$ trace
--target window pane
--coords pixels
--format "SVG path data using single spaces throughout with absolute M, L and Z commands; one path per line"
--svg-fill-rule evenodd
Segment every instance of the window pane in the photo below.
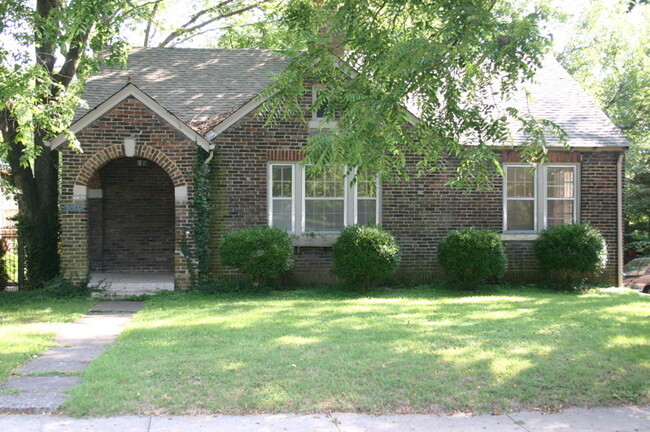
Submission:
M 547 226 L 553 226 L 569 224 L 573 223 L 573 200 L 549 200 L 547 203 Z
M 547 170 L 547 196 L 550 198 L 574 198 L 574 171 L 573 167 L 549 167 Z
M 377 180 L 374 176 L 370 176 L 361 172 L 357 176 L 357 197 L 370 197 L 375 198 L 377 195 Z
M 293 181 L 292 176 L 292 166 L 273 165 L 272 168 L 272 197 L 292 197 L 292 185 Z
M 332 200 L 307 200 L 305 202 L 305 227 L 306 231 L 341 231 L 344 227 L 344 201 L 340 199 Z
M 509 200 L 507 203 L 507 230 L 522 231 L 530 231 L 534 230 L 534 200 Z
M 344 198 L 345 180 L 344 181 L 345 174 L 343 167 L 331 167 L 325 167 L 320 173 L 316 174 L 307 169 L 306 170 L 305 189 L 306 197 L 323 198 Z
M 285 199 L 274 199 L 272 202 L 272 226 L 273 226 L 285 231 L 290 232 L 292 231 L 292 201 Z
M 376 206 L 376 199 L 359 199 L 357 205 L 357 223 L 362 225 L 375 224 L 377 223 Z
M 507 167 L 507 197 L 519 197 L 534 198 L 534 171 L 529 167 Z

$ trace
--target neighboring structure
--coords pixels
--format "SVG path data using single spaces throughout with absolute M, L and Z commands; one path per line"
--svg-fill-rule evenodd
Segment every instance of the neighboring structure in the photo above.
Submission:
M 343 225 L 376 221 L 395 235 L 404 252 L 399 277 L 423 281 L 437 274 L 436 245 L 449 231 L 461 227 L 490 228 L 502 232 L 510 264 L 509 277 L 534 278 L 537 265 L 531 253 L 531 242 L 545 226 L 585 221 L 600 229 L 606 239 L 610 257 L 605 277 L 610 283 L 619 283 L 622 263 L 622 160 L 628 143 L 605 115 L 552 58 L 537 75 L 538 84 L 528 87 L 533 99 L 512 100 L 509 104 L 563 126 L 569 136 L 567 149 L 555 141 L 550 164 L 537 167 L 535 171 L 520 162 L 516 148 L 501 152 L 506 175 L 492 191 L 465 193 L 442 186 L 454 175 L 456 166 L 450 159 L 446 170 L 403 182 L 377 184 L 366 178 L 352 186 L 335 167 L 316 178 L 309 177 L 301 164 L 303 147 L 309 135 L 317 132 L 317 118 L 308 124 L 292 120 L 267 128 L 255 114 L 260 102 L 256 97 L 268 84 L 273 74 L 281 72 L 289 60 L 269 51 L 149 48 L 135 50 L 130 57 L 127 70 L 106 69 L 89 81 L 84 95 L 91 109 L 80 111 L 71 127 L 81 142 L 82 154 L 67 148 L 61 136 L 49 144 L 62 151 L 62 263 L 65 276 L 74 281 L 85 281 L 91 273 L 113 274 L 126 272 L 168 274 L 178 290 L 189 287 L 188 261 L 183 255 L 183 245 L 192 244 L 189 202 L 193 193 L 193 170 L 198 148 L 210 152 L 212 270 L 218 274 L 229 273 L 218 264 L 218 243 L 224 232 L 248 226 L 271 223 L 293 234 L 296 251 L 294 274 L 301 280 L 332 280 L 330 247 Z M 308 114 L 312 99 L 305 100 L 304 109 Z M 515 134 L 516 145 L 525 138 Z

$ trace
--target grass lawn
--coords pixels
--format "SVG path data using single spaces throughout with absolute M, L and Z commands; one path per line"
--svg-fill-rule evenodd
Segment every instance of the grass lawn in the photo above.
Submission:
M 449 412 L 502 412 L 525 409 L 558 409 L 565 406 L 650 404 L 650 297 L 625 289 L 608 289 L 577 293 L 560 293 L 531 288 L 501 288 L 482 294 L 459 294 L 431 287 L 406 290 L 384 290 L 361 296 L 317 289 L 249 296 L 176 294 L 152 298 L 113 347 L 90 366 L 81 386 L 75 388 L 63 411 L 69 415 L 165 414 L 356 411 L 375 413 Z
M 38 299 L 31 298 L 30 293 L 0 292 L 0 382 L 4 381 L 11 375 L 15 368 L 28 360 L 31 356 L 36 355 L 53 345 L 57 330 L 57 324 L 72 322 L 84 315 L 95 301 L 76 299 L 72 300 Z

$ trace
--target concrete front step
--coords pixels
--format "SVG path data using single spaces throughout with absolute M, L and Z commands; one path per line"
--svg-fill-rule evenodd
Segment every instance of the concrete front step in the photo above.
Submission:
M 121 298 L 142 295 L 154 294 L 163 291 L 174 291 L 174 273 L 92 273 L 90 276 L 89 286 L 97 286 L 100 290 L 93 293 L 92 297 L 99 298 Z

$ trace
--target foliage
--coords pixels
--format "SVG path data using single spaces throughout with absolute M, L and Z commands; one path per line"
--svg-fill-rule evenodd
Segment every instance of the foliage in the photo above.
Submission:
M 607 261 L 607 250 L 605 240 L 597 229 L 587 224 L 570 224 L 550 227 L 543 230 L 533 244 L 533 250 L 543 272 L 550 272 L 556 276 L 563 282 L 576 282 L 588 276 L 598 273 L 605 268 Z
M 223 237 L 219 251 L 221 263 L 226 266 L 238 268 L 241 272 L 251 278 L 255 287 L 267 283 L 290 269 L 293 264 L 293 242 L 287 233 L 274 227 L 263 226 L 251 227 L 229 232 Z
M 498 233 L 490 230 L 467 228 L 451 231 L 438 245 L 437 252 L 438 262 L 452 281 L 466 287 L 480 285 L 500 278 L 504 275 L 507 265 L 507 260 L 502 242 Z
M 159 0 L 142 3 L 147 7 L 146 26 L 144 30 L 144 46 L 172 47 L 190 42 L 196 42 L 203 35 L 210 33 L 215 33 L 219 35 L 225 32 L 235 33 L 240 32 L 250 23 L 262 16 L 262 21 L 257 21 L 264 26 L 266 16 L 267 6 L 272 9 L 280 1 L 276 0 L 209 0 L 198 2 L 189 2 L 184 5 L 189 12 L 185 19 L 179 11 L 178 2 Z
M 393 275 L 396 271 L 401 261 L 401 250 L 394 237 L 387 231 L 376 225 L 365 226 L 359 225 L 353 225 L 342 230 L 337 240 L 332 246 L 332 253 L 334 260 L 334 274 L 344 279 L 350 285 L 362 289 L 367 289 L 375 282 Z
M 282 50 L 303 50 L 307 48 L 304 41 L 299 35 L 291 31 L 285 26 L 278 25 L 282 18 L 284 6 L 282 1 L 267 1 L 259 5 L 259 9 L 255 9 L 248 13 L 229 18 L 228 23 L 216 38 L 210 41 L 211 45 L 221 48 L 238 49 L 245 49 L 252 48 Z
M 626 174 L 627 178 L 625 203 L 626 231 L 627 239 L 626 248 L 635 251 L 642 255 L 650 254 L 650 139 L 646 139 L 644 143 L 636 143 L 627 154 L 627 167 Z
M 57 277 L 45 283 L 41 291 L 42 294 L 47 298 L 63 299 L 78 298 L 87 298 L 94 292 L 99 290 L 99 288 L 90 286 L 84 283 L 76 284 L 71 283 L 61 276 L 57 276 Z
M 559 59 L 568 70 L 597 101 L 613 122 L 621 129 L 632 145 L 626 157 L 625 210 L 627 242 L 626 248 L 644 251 L 644 246 L 650 243 L 650 52 L 650 5 L 641 1 L 630 11 L 626 1 L 616 2 L 601 0 L 583 3 L 579 13 L 572 19 L 577 23 L 574 29 L 566 29 L 572 36 L 559 54 Z
M 9 279 L 9 275 L 13 275 L 14 273 L 13 268 L 10 268 L 14 263 L 13 257 L 10 255 L 14 255 L 8 250 L 8 244 L 6 239 L 0 237 L 0 291 L 4 290 L 5 286 Z
M 58 273 L 58 154 L 45 145 L 46 141 L 63 133 L 74 147 L 77 142 L 67 129 L 80 100 L 79 93 L 85 79 L 103 61 L 114 62 L 124 58 L 125 45 L 118 36 L 122 23 L 137 16 L 141 10 L 134 0 L 59 0 L 7 0 L 0 3 L 0 27 L 4 44 L 0 51 L 0 125 L 1 132 L 0 157 L 10 168 L 7 180 L 10 187 L 20 191 L 17 197 L 20 216 L 19 241 L 24 248 L 27 277 L 31 288 L 39 287 Z
M 181 247 L 183 254 L 187 261 L 192 286 L 197 287 L 210 278 L 210 272 L 209 268 L 210 252 L 209 242 L 210 238 L 210 225 L 211 206 L 209 202 L 210 197 L 209 164 L 205 163 L 209 155 L 202 149 L 198 147 L 193 170 L 193 183 L 194 189 L 190 203 L 191 219 L 193 220 L 192 231 L 193 244 L 191 245 L 186 237 L 181 238 Z
M 508 117 L 513 115 L 527 124 L 527 116 L 510 111 L 498 112 L 493 101 L 512 92 L 517 84 L 532 77 L 549 42 L 538 26 L 545 13 L 540 9 L 524 12 L 511 10 L 507 1 L 478 2 L 474 0 L 417 2 L 362 0 L 292 0 L 287 3 L 281 24 L 306 41 L 307 51 L 295 54 L 292 64 L 270 86 L 266 96 L 271 96 L 261 110 L 269 122 L 305 115 L 300 100 L 315 82 L 321 86 L 314 108 L 327 106 L 326 119 L 338 121 L 336 130 L 323 130 L 309 139 L 307 163 L 323 166 L 329 164 L 344 164 L 370 172 L 381 172 L 388 176 L 407 177 L 406 160 L 410 154 L 416 157 L 419 172 L 439 169 L 443 155 L 452 155 L 463 160 L 454 185 L 487 187 L 500 169 L 499 157 L 491 150 L 490 144 L 508 142 Z M 545 146 L 534 140 L 530 145 L 538 149 L 527 154 L 531 160 L 544 159 Z M 420 120 L 414 123 L 404 106 L 407 101 Z M 463 146 L 470 139 L 476 146 Z M 342 68 L 339 55 L 346 61 Z
M 44 226 L 36 224 L 23 217 L 19 214 L 16 219 L 16 225 L 18 237 L 18 247 L 23 249 L 25 260 L 25 268 L 28 269 L 24 283 L 21 289 L 38 289 L 42 287 L 45 282 L 53 278 L 58 274 L 59 268 L 58 242 L 59 236 L 59 224 L 48 224 Z M 44 238 L 48 239 L 53 238 L 57 240 L 55 243 L 43 241 Z

